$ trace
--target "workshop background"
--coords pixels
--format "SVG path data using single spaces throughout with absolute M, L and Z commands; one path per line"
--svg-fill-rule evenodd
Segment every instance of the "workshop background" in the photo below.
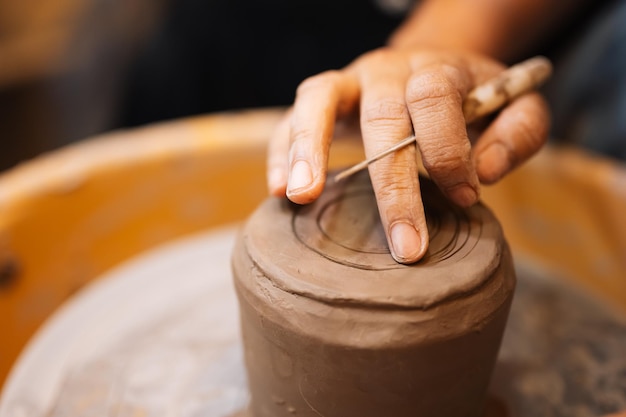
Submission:
M 109 130 L 217 111 L 287 105 L 293 101 L 295 89 L 304 78 L 328 69 L 341 68 L 362 53 L 382 45 L 413 5 L 416 0 L 274 0 L 266 1 L 230 0 L 0 0 L 0 123 L 1 135 L 0 171 L 52 149 Z M 626 15 L 626 5 L 614 0 L 589 3 L 566 28 L 559 28 L 540 50 L 553 59 L 561 57 L 577 70 L 564 75 L 557 72 L 553 78 L 551 92 L 567 98 L 558 106 L 553 106 L 556 127 L 554 136 L 559 140 L 590 129 L 597 133 L 590 139 L 576 139 L 587 148 L 619 157 L 626 149 L 611 120 L 619 117 L 615 110 L 607 112 L 606 105 L 625 112 L 626 104 L 616 105 L 626 68 L 626 42 L 607 43 L 606 39 L 626 39 L 626 26 L 618 24 Z M 568 56 L 562 40 L 571 38 L 573 44 L 589 38 L 578 56 Z M 595 29 L 581 30 L 580 21 L 597 18 Z M 582 117 L 580 107 L 596 103 L 590 118 Z M 579 82 L 599 73 L 585 88 Z M 600 93 L 607 99 L 597 100 Z
M 363 2 L 356 0 L 338 2 L 327 0 L 248 2 L 240 0 L 221 0 L 209 2 L 197 0 L 22 0 L 0 0 L 0 125 L 2 132 L 1 170 L 46 151 L 104 131 L 202 113 L 251 107 L 286 105 L 292 101 L 295 88 L 305 77 L 330 68 L 339 68 L 361 53 L 382 44 L 410 6 L 411 0 Z M 264 36 L 249 36 L 260 32 Z

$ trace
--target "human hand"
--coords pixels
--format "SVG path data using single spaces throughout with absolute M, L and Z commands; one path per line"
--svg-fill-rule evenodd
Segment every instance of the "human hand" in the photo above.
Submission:
M 419 49 L 380 49 L 364 55 L 343 70 L 326 72 L 305 80 L 298 88 L 295 103 L 277 129 L 270 142 L 268 157 L 268 186 L 273 195 L 286 196 L 295 203 L 304 204 L 315 200 L 323 190 L 327 171 L 328 152 L 336 120 L 360 113 L 360 124 L 366 156 L 374 155 L 414 132 L 424 168 L 446 196 L 461 206 L 470 206 L 478 200 L 480 183 L 493 183 L 540 149 L 547 137 L 549 118 L 547 106 L 539 94 L 530 92 L 516 99 L 496 117 L 473 144 L 468 137 L 462 106 L 463 99 L 472 88 L 501 72 L 503 65 L 485 56 L 461 52 L 437 52 Z M 419 189 L 417 153 L 415 147 L 407 147 L 372 164 L 369 168 L 382 222 L 393 257 L 400 263 L 411 263 L 420 259 L 428 248 L 428 233 Z

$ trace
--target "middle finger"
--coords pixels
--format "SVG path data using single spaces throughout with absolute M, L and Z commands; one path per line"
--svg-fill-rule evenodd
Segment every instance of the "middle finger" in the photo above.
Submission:
M 420 259 L 426 251 L 428 244 L 428 235 L 419 187 L 415 146 L 403 149 L 370 165 L 369 169 L 381 219 L 393 257 L 400 263 L 413 263 Z M 362 90 L 361 101 L 361 126 L 366 156 L 370 157 L 389 147 L 412 133 L 411 119 L 404 98 L 405 86 L 410 70 L 404 61 L 395 61 L 392 56 L 383 52 L 370 55 L 368 63 L 359 68 L 359 76 Z

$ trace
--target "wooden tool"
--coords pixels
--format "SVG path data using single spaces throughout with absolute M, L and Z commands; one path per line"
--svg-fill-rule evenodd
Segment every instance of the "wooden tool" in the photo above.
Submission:
M 508 103 L 517 97 L 538 87 L 549 77 L 552 71 L 552 66 L 548 58 L 537 56 L 510 67 L 495 77 L 471 90 L 463 103 L 463 112 L 467 125 L 479 118 L 495 111 Z M 382 152 L 355 165 L 337 174 L 334 178 L 335 183 L 365 168 L 370 164 L 416 141 L 415 133 Z

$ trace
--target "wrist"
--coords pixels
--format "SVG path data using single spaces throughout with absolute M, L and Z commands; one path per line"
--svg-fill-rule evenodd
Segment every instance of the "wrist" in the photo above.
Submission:
M 517 0 L 423 0 L 411 15 L 388 40 L 388 45 L 393 48 L 424 47 L 467 50 L 487 55 L 505 61 L 516 55 L 523 48 L 525 16 L 524 10 L 520 10 Z

